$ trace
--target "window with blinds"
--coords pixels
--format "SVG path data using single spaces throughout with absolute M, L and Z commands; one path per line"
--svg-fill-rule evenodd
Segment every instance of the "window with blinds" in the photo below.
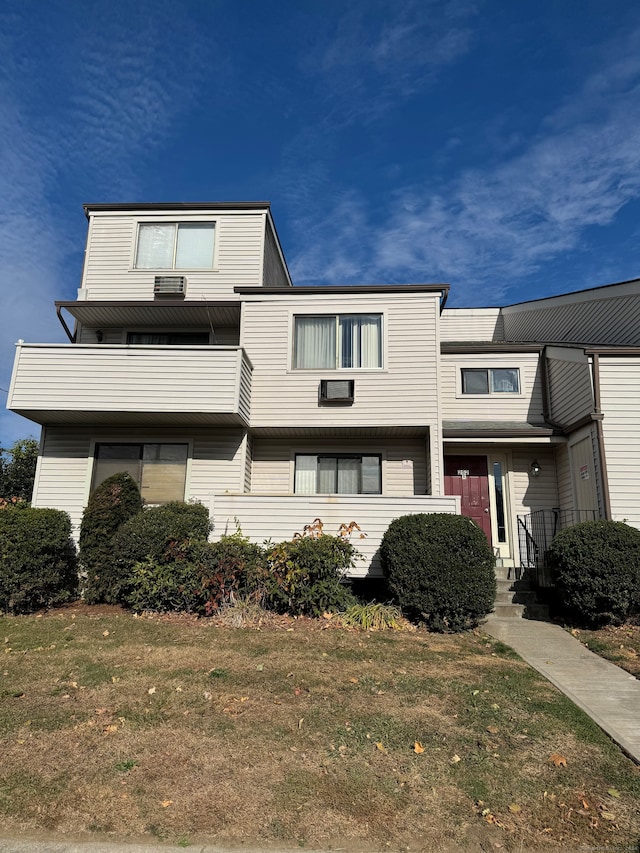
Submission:
M 294 491 L 298 494 L 381 494 L 381 455 L 342 454 L 332 455 L 316 454 L 318 455 L 297 454 L 295 458 L 295 474 Z
M 137 444 L 114 444 L 102 443 L 96 444 L 92 486 L 92 490 L 111 475 L 125 471 L 129 473 L 138 485 L 144 502 L 148 504 L 160 504 L 175 500 L 184 500 L 188 449 L 186 444 L 153 443 Z

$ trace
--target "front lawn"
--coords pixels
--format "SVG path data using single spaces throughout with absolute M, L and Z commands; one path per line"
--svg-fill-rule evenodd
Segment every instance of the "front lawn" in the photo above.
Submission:
M 640 625 L 633 625 L 629 623 L 619 626 L 606 626 L 596 630 L 571 629 L 571 633 L 588 648 L 595 653 L 611 661 L 637 678 L 640 678 Z
M 640 833 L 640 771 L 587 717 L 505 647 L 478 632 L 455 637 L 412 632 L 363 633 L 334 627 L 334 620 L 271 619 L 257 628 L 229 628 L 190 618 L 138 618 L 115 608 L 72 608 L 45 615 L 0 619 L 0 640 L 4 639 L 0 699 L 0 820 L 5 834 L 48 833 L 82 838 L 161 839 L 182 846 L 198 842 L 433 851 L 452 845 L 475 845 L 472 849 L 532 850 L 547 847 L 632 849 Z

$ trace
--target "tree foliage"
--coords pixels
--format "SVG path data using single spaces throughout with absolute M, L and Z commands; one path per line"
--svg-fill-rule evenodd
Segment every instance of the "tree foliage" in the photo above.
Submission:
M 32 496 L 39 448 L 38 440 L 31 438 L 16 440 L 9 449 L 0 449 L 0 499 L 10 500 L 15 497 L 29 502 Z

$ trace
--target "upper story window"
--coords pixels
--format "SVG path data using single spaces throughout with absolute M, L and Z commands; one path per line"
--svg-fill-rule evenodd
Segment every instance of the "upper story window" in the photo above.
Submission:
M 139 269 L 211 269 L 214 264 L 214 223 L 210 222 L 190 223 L 143 223 L 139 225 L 135 267 Z
M 512 393 L 520 393 L 520 377 L 518 368 L 490 368 L 486 369 L 470 368 L 461 368 L 462 380 L 462 394 L 478 395 Z
M 209 345 L 209 332 L 129 332 L 127 335 L 127 344 L 148 345 Z
M 350 454 L 318 455 L 296 454 L 294 492 L 298 494 L 381 494 L 381 455 Z
M 378 314 L 299 316 L 294 317 L 294 347 L 293 366 L 297 369 L 327 369 L 378 368 L 382 367 L 382 315 Z

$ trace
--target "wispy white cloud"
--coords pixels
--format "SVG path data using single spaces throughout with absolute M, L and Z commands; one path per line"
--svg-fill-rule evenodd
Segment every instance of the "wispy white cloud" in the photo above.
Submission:
M 418 183 L 403 187 L 389 199 L 385 210 L 377 209 L 372 217 L 355 191 L 346 193 L 318 226 L 315 237 L 323 246 L 322 253 L 313 247 L 292 258 L 291 269 L 298 282 L 333 281 L 337 272 L 347 275 L 342 281 L 455 281 L 454 298 L 469 303 L 500 301 L 511 282 L 534 274 L 563 253 L 578 248 L 588 227 L 610 225 L 622 207 L 640 196 L 640 31 L 628 35 L 624 42 L 607 45 L 607 55 L 614 58 L 586 80 L 583 87 L 561 108 L 548 116 L 537 135 L 497 165 L 468 170 L 436 188 Z

